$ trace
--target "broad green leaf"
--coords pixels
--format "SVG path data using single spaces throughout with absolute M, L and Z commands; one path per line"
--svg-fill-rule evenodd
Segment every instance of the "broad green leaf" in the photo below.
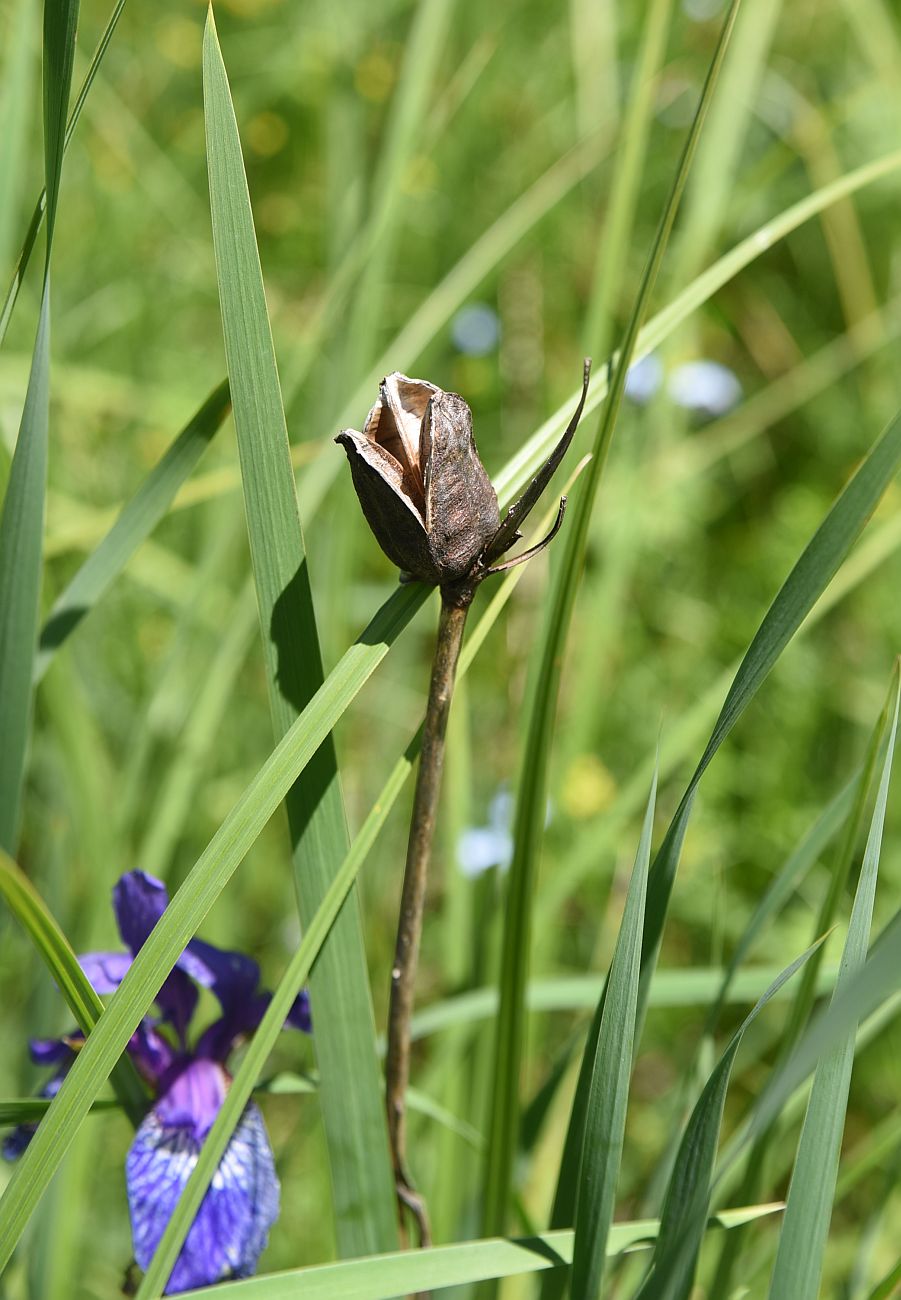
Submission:
M 236 119 L 212 15 L 209 11 L 203 45 L 204 95 L 211 213 L 223 327 L 275 738 L 285 735 L 323 681 L 323 670 L 278 375 Z M 352 889 L 315 966 L 310 982 L 312 1012 L 317 1024 L 315 1048 L 322 1080 L 320 1099 L 328 1147 L 339 1253 L 353 1255 L 397 1246 L 397 1221 L 359 904 Z M 295 882 L 302 924 L 310 924 L 346 854 L 349 842 L 333 740 L 326 739 L 285 799 L 292 843 Z
M 59 647 L 103 596 L 122 571 L 128 561 L 165 515 L 177 491 L 189 476 L 231 408 L 227 381 L 218 386 L 181 432 L 127 504 L 103 540 L 88 557 L 54 603 L 41 631 L 34 671 L 35 682 L 40 681 Z
M 513 853 L 506 896 L 499 986 L 501 1001 L 491 1081 L 482 1223 L 486 1234 L 505 1231 L 519 1128 L 519 1091 L 525 1027 L 525 989 L 528 977 L 534 883 L 542 838 L 549 757 L 566 641 L 580 581 L 593 506 L 608 453 L 635 346 L 652 295 L 740 2 L 731 2 L 639 286 L 610 383 L 610 389 L 594 441 L 592 459 L 572 507 L 550 593 L 542 637 L 535 650 L 537 668 L 529 704 L 524 753 L 517 785 Z M 594 1044 L 585 1059 L 585 1079 L 594 1057 Z
M 800 625 L 841 564 L 901 464 L 901 414 L 892 421 L 869 452 L 796 563 L 765 616 L 740 665 L 710 737 L 652 865 L 649 881 L 642 959 L 644 988 L 650 984 L 682 845 L 695 795 L 702 775 Z M 572 1181 L 580 1147 L 588 1073 L 582 1070 L 563 1154 L 552 1220 L 555 1227 L 571 1218 L 573 1203 Z M 599 1020 L 597 1016 L 590 1032 L 595 1038 Z
M 217 1286 L 214 1292 L 208 1289 L 183 1293 L 186 1299 L 214 1294 L 230 1300 L 348 1300 L 378 1300 L 457 1285 L 559 1268 L 572 1262 L 573 1231 L 563 1230 L 523 1239 L 487 1239 L 288 1271 Z M 610 1254 L 646 1249 L 656 1234 L 658 1224 L 654 1219 L 613 1224 L 608 1243 Z M 781 1202 L 721 1212 L 710 1220 L 710 1227 L 727 1228 L 778 1212 L 782 1207 Z
M 789 1295 L 799 1300 L 814 1299 L 818 1294 L 831 1215 L 855 1049 L 856 1024 L 844 1039 L 817 1066 L 788 1194 L 787 1203 L 769 1294 L 774 1299 Z M 901 696 L 896 687 L 894 715 L 834 997 L 842 995 L 850 979 L 864 968 L 870 932 Z
M 821 940 L 788 966 L 767 989 L 737 1030 L 708 1080 L 690 1117 L 680 1144 L 665 1196 L 659 1232 L 649 1273 L 635 1300 L 686 1300 L 690 1292 L 709 1208 L 714 1163 L 733 1063 L 745 1032 L 763 1008 L 820 946 Z
M 103 1003 L 85 975 L 71 946 L 41 897 L 22 870 L 4 851 L 0 848 L 0 895 L 23 926 L 65 999 L 78 1025 L 86 1036 L 92 1031 L 103 1011 Z M 112 1072 L 112 1082 L 120 1102 L 124 1106 L 133 1122 L 139 1123 L 146 1106 L 147 1095 L 128 1057 L 122 1057 Z
M 601 1289 L 608 1239 L 613 1219 L 625 1130 L 637 1011 L 643 920 L 658 777 L 655 771 L 617 942 L 612 960 L 600 1028 L 594 1050 L 575 1208 L 575 1238 L 570 1293 L 573 1300 L 595 1300 Z

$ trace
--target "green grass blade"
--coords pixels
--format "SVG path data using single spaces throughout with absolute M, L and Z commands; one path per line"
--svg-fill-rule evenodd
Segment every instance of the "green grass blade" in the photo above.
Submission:
M 895 150 L 851 171 L 841 178 L 812 192 L 746 237 L 699 276 L 649 321 L 639 334 L 635 351 L 636 359 L 647 355 L 673 334 L 677 327 L 762 254 L 793 231 L 853 193 L 901 169 L 901 150 Z M 502 505 L 516 495 L 522 485 L 530 480 L 558 440 L 578 397 L 578 389 L 532 436 L 506 464 L 493 480 Z M 607 395 L 606 378 L 596 370 L 583 418 L 597 408 Z
M 287 1013 L 310 973 L 363 864 L 417 760 L 422 738 L 422 725 L 398 760 L 334 877 L 297 950 L 279 982 L 271 1002 L 246 1051 L 231 1084 L 227 1098 L 206 1139 L 199 1158 L 151 1262 L 138 1293 L 138 1300 L 146 1300 L 158 1294 L 170 1273 L 206 1191 L 224 1154 L 227 1144 L 282 1029 Z M 509 571 L 465 644 L 457 670 L 461 680 L 473 662 L 475 655 L 524 572 L 522 568 Z M 549 511 L 536 528 L 536 537 L 544 536 L 555 512 Z
M 637 1008 L 643 920 L 658 776 L 655 770 L 620 929 L 610 969 L 608 987 L 591 1072 L 575 1211 L 575 1237 L 570 1293 L 573 1300 L 595 1300 L 601 1289 L 608 1238 L 613 1220 L 625 1129 Z
M 215 1294 L 233 1300 L 334 1300 L 388 1300 L 393 1297 L 451 1286 L 560 1268 L 572 1261 L 573 1231 L 563 1230 L 521 1239 L 493 1239 L 473 1241 L 289 1271 L 216 1286 Z M 608 1244 L 611 1256 L 628 1250 L 644 1250 L 654 1237 L 658 1226 L 654 1219 L 613 1224 Z M 778 1212 L 782 1205 L 772 1204 L 725 1211 L 710 1220 L 710 1227 L 727 1228 Z M 210 1289 L 183 1293 L 186 1299 L 211 1295 Z
M 398 589 L 344 656 L 316 695 L 243 792 L 173 898 L 164 918 L 154 929 L 86 1043 L 33 1140 L 18 1163 L 0 1203 L 0 1271 L 5 1266 L 54 1170 L 61 1162 L 77 1128 L 175 962 L 240 863 L 333 727 L 429 594 L 419 583 Z
M 772 1298 L 790 1295 L 800 1300 L 818 1295 L 835 1190 L 839 1157 L 855 1050 L 856 1024 L 842 1042 L 818 1065 L 801 1134 L 769 1293 Z M 843 991 L 848 980 L 864 966 L 869 940 L 901 694 L 896 692 L 894 715 L 836 988 L 836 998 Z
M 697 787 L 704 771 L 847 554 L 901 464 L 901 414 L 892 421 L 869 452 L 800 557 L 773 602 L 742 661 L 704 751 L 652 865 L 649 883 L 642 961 L 645 988 L 651 979 L 682 845 Z M 562 1161 L 552 1220 L 554 1227 L 570 1220 L 573 1204 L 572 1181 L 580 1147 L 588 1073 L 582 1070 Z M 596 1036 L 598 1021 L 597 1016 L 590 1032 Z
M 818 948 L 817 943 L 804 952 L 781 973 L 760 998 L 734 1035 L 707 1082 L 690 1117 L 680 1144 L 664 1200 L 659 1232 L 649 1273 L 635 1300 L 686 1300 L 690 1292 L 709 1208 L 713 1170 L 727 1092 L 733 1064 L 746 1030 L 765 1006 Z
M 217 387 L 181 432 L 123 509 L 104 539 L 88 557 L 54 603 L 41 630 L 34 672 L 35 683 L 40 681 L 58 649 L 105 594 L 143 541 L 148 537 L 166 513 L 176 493 L 189 476 L 230 410 L 229 388 L 226 380 Z
M 757 939 L 768 924 L 783 908 L 812 865 L 845 824 L 854 807 L 861 780 L 859 772 L 829 803 L 774 877 L 746 925 L 727 965 L 720 988 L 710 1007 L 705 1028 L 706 1033 L 713 1033 L 732 983 Z
M 740 2 L 732 0 L 636 296 L 593 447 L 593 457 L 571 510 L 559 565 L 555 571 L 542 640 L 536 648 L 538 667 L 529 708 L 526 742 L 518 786 L 514 824 L 514 849 L 506 898 L 500 980 L 501 1004 L 492 1075 L 482 1223 L 486 1234 L 505 1231 L 519 1126 L 518 1083 L 521 1071 L 525 1022 L 524 1000 L 530 953 L 533 892 L 546 803 L 547 769 L 564 652 L 582 568 L 593 505 L 610 446 L 632 356 L 656 281 Z
M 14 269 L 13 276 L 0 315 L 0 347 L 3 342 L 16 302 L 22 281 L 47 208 L 47 190 L 45 186 L 36 204 Z M 109 20 L 96 49 L 69 116 L 63 143 L 63 151 L 67 148 L 94 80 L 125 4 L 125 0 L 117 0 Z M 54 9 L 54 5 L 48 5 L 47 9 Z
M 11 911 L 24 927 L 66 1001 L 78 1025 L 86 1036 L 92 1031 L 103 1011 L 103 1004 L 85 975 L 72 948 L 55 919 L 29 880 L 14 861 L 0 848 L 0 892 Z M 112 1082 L 120 1102 L 135 1123 L 139 1122 L 146 1106 L 146 1093 L 128 1057 L 123 1057 L 112 1072 Z
M 0 847 L 14 854 L 17 845 L 20 807 L 32 706 L 32 678 L 38 624 L 47 462 L 49 407 L 49 296 L 44 293 L 28 387 L 0 522 L 0 737 Z
M 32 680 L 38 624 L 48 452 L 50 312 L 49 271 L 64 145 L 65 116 L 69 97 L 79 0 L 65 0 L 44 5 L 43 90 L 45 177 L 48 223 L 41 306 L 25 402 L 0 520 L 0 737 L 0 847 L 15 854 L 32 702 Z
M 224 333 L 274 729 L 277 738 L 286 733 L 324 678 L 281 394 L 236 120 L 211 11 L 204 36 L 203 66 L 211 211 Z M 352 891 L 310 978 L 311 1005 L 317 1028 L 314 1041 L 322 1081 L 320 1100 L 328 1146 L 340 1254 L 353 1255 L 397 1246 L 397 1224 L 359 903 Z M 349 842 L 333 741 L 328 738 L 286 799 L 292 841 L 295 881 L 303 925 L 311 921 L 347 851 Z
M 8 6 L 4 21 L 5 47 L 0 78 L 0 139 L 3 143 L 0 155 L 0 265 L 6 267 L 13 253 L 13 223 L 17 219 L 27 140 L 34 60 L 33 41 L 36 15 L 31 0 L 17 0 L 16 4 Z
M 901 1286 L 901 1259 L 885 1276 L 870 1293 L 866 1300 L 889 1300 L 897 1295 L 899 1286 Z

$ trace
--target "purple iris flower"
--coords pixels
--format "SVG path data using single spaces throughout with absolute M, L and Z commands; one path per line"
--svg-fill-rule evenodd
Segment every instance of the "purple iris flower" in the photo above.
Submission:
M 126 1159 L 126 1180 L 136 1262 L 146 1270 L 231 1083 L 226 1064 L 236 1044 L 258 1025 L 271 997 L 259 988 L 260 971 L 256 961 L 241 953 L 222 950 L 196 938 L 189 943 L 155 999 L 160 1015 L 144 1019 L 128 1045 L 129 1053 L 156 1098 L 137 1131 Z M 279 1184 L 261 1112 L 251 1101 L 234 1132 L 181 1251 L 165 1291 L 170 1294 L 253 1273 L 279 1211 Z M 142 871 L 132 871 L 119 878 L 112 895 L 120 935 L 130 952 L 94 952 L 79 957 L 83 970 L 98 994 L 113 993 L 169 902 L 165 885 Z M 56 1095 L 84 1037 L 77 1032 L 58 1040 L 31 1040 L 30 1053 L 34 1063 L 55 1067 L 55 1073 L 41 1091 L 44 1097 Z M 187 1032 L 198 998 L 198 985 L 212 990 L 223 1012 L 189 1047 Z M 5 1138 L 2 1155 L 11 1160 L 22 1154 L 37 1125 L 21 1125 Z M 310 1033 L 310 1010 L 305 991 L 296 1000 L 285 1024 Z

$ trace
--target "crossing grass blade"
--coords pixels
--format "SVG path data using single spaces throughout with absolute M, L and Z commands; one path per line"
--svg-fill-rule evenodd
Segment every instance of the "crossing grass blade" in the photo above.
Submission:
M 845 1037 L 817 1066 L 792 1176 L 769 1293 L 772 1298 L 790 1295 L 801 1300 L 818 1296 L 831 1215 L 855 1049 L 856 1024 Z M 839 997 L 852 977 L 864 968 L 868 947 L 901 696 L 896 683 L 894 715 L 834 997 Z
M 713 1171 L 726 1097 L 733 1065 L 745 1032 L 760 1012 L 822 944 L 822 939 L 802 954 L 784 970 L 763 994 L 737 1030 L 708 1080 L 690 1117 L 680 1144 L 665 1196 L 658 1235 L 648 1275 L 636 1296 L 636 1300 L 688 1300 L 709 1210 Z
M 123 509 L 104 539 L 87 558 L 55 602 L 41 630 L 34 670 L 34 682 L 40 682 L 58 649 L 105 594 L 138 548 L 165 515 L 176 493 L 192 472 L 204 451 L 222 424 L 230 408 L 228 382 L 224 381 L 215 389 L 181 432 Z
M 489 1142 L 485 1171 L 482 1222 L 485 1233 L 502 1233 L 506 1227 L 519 1127 L 519 1089 L 525 1029 L 525 994 L 530 954 L 533 895 L 546 803 L 547 773 L 563 656 L 582 569 L 593 506 L 608 453 L 636 342 L 653 292 L 741 0 L 732 0 L 656 233 L 619 352 L 606 403 L 594 441 L 592 459 L 572 507 L 550 595 L 542 637 L 536 648 L 537 669 L 529 705 L 525 747 L 517 790 L 514 823 L 514 848 L 507 888 L 499 984 L 501 1002 L 490 1087 Z M 594 1055 L 595 1044 L 585 1060 L 585 1078 Z
M 573 1231 L 564 1230 L 518 1239 L 486 1239 L 295 1270 L 217 1285 L 215 1293 L 229 1300 L 299 1300 L 378 1300 L 452 1286 L 563 1268 L 572 1260 Z M 657 1233 L 658 1222 L 650 1219 L 614 1224 L 608 1242 L 610 1256 L 627 1251 L 647 1249 Z M 720 1212 L 710 1220 L 709 1227 L 725 1229 L 779 1212 L 781 1202 Z M 182 1293 L 187 1300 L 212 1294 L 209 1289 Z
M 789 574 L 765 616 L 740 665 L 711 734 L 650 870 L 642 956 L 644 997 L 652 977 L 671 892 L 696 791 L 703 773 L 848 553 L 901 464 L 901 414 L 887 426 L 844 489 Z M 588 1083 L 587 1071 L 582 1069 L 563 1153 L 551 1224 L 558 1227 L 571 1219 L 574 1201 L 573 1185 L 581 1142 Z M 596 1016 L 590 1034 L 595 1038 L 599 1020 Z
M 43 38 L 43 94 L 45 181 L 47 196 L 46 250 L 40 311 L 25 402 L 0 518 L 0 737 L 0 847 L 15 854 L 33 695 L 32 684 L 39 610 L 49 431 L 50 259 L 58 202 L 66 112 L 70 90 L 79 0 L 62 0 L 57 4 L 45 4 Z
M 813 926 L 813 935 L 821 934 L 832 928 L 843 898 L 868 810 L 871 790 L 879 770 L 892 715 L 892 691 L 890 687 L 882 713 L 872 732 L 854 795 L 853 803 L 834 859 L 830 866 L 827 887 L 821 900 Z M 810 1019 L 815 1003 L 817 977 L 822 954 L 820 950 L 805 969 L 795 991 L 791 1011 L 780 1042 L 778 1063 L 782 1064 L 790 1055 Z M 760 1186 L 776 1135 L 775 1129 L 758 1136 L 749 1154 L 738 1196 Z M 732 1276 L 744 1245 L 744 1233 L 738 1233 L 722 1248 L 714 1278 L 715 1287 L 726 1292 L 730 1289 Z
M 0 315 L 0 346 L 2 346 L 29 260 L 47 209 L 47 187 L 38 198 L 15 266 L 12 279 Z M 106 27 L 96 48 L 90 64 L 69 115 L 59 159 L 61 165 L 61 155 L 68 146 L 92 85 L 125 5 L 125 0 L 117 0 Z M 61 15 L 65 7 L 48 4 L 47 10 L 57 9 Z M 65 114 L 66 103 L 62 102 L 62 110 Z M 66 88 L 66 101 L 69 95 Z M 71 79 L 71 67 L 68 74 Z
M 614 952 L 591 1073 L 575 1210 L 575 1236 L 570 1294 L 573 1300 L 593 1300 L 600 1293 L 609 1235 L 613 1219 L 624 1137 L 637 1010 L 643 920 L 658 777 L 655 770 L 617 942 Z
M 22 924 L 65 999 L 78 1025 L 86 1036 L 91 1032 L 103 1011 L 103 1004 L 85 975 L 72 948 L 55 919 L 36 890 L 17 864 L 0 848 L 0 893 L 10 910 Z M 146 1093 L 129 1059 L 123 1057 L 113 1070 L 111 1079 L 119 1101 L 134 1123 L 138 1123 L 142 1117 L 146 1102 Z
M 225 346 L 233 403 L 252 561 L 261 623 L 271 710 L 276 739 L 286 733 L 322 682 L 324 676 L 281 393 L 236 119 L 211 9 L 203 44 L 204 93 L 211 213 Z M 319 1096 L 329 1154 L 339 1254 L 354 1255 L 397 1247 L 397 1223 L 361 918 L 356 894 L 352 888 L 310 978 L 311 1011 L 317 1026 L 314 1042 L 322 1083 Z M 328 736 L 288 794 L 286 802 L 292 845 L 295 884 L 302 924 L 310 924 L 348 850 L 349 841 L 333 740 Z
M 6 1265 L 31 1213 L 64 1156 L 79 1125 L 175 962 L 262 830 L 339 719 L 429 593 L 418 583 L 398 590 L 344 656 L 231 809 L 156 926 L 86 1042 L 39 1129 L 17 1165 L 0 1202 L 0 1271 Z
M 309 976 L 363 864 L 417 760 L 422 738 L 422 725 L 399 758 L 334 877 L 280 981 L 232 1081 L 226 1099 L 206 1139 L 198 1159 L 142 1281 L 136 1300 L 150 1300 L 157 1296 L 171 1272 L 195 1216 L 237 1124 L 252 1093 L 294 1001 Z M 462 680 L 481 645 L 523 574 L 522 568 L 509 571 L 462 649 L 457 678 Z M 537 524 L 536 538 L 546 534 L 554 511 Z

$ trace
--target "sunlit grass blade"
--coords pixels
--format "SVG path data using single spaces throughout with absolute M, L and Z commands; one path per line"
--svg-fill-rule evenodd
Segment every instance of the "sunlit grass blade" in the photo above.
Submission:
M 297 778 L 429 593 L 419 584 L 410 584 L 396 592 L 340 661 L 294 725 L 270 755 L 230 811 L 147 940 L 80 1053 L 32 1142 L 18 1163 L 0 1203 L 0 1270 L 4 1267 L 47 1183 L 63 1158 L 79 1124 L 181 952 Z
M 189 476 L 230 410 L 228 383 L 223 381 L 191 419 L 138 489 L 103 540 L 88 557 L 54 603 L 41 630 L 34 672 L 34 682 L 40 681 L 60 646 L 106 593 L 137 549 L 165 515 L 176 493 Z
M 323 681 L 323 670 L 281 394 L 236 120 L 211 10 L 204 35 L 203 64 L 211 211 L 225 345 L 237 433 L 249 537 L 261 621 L 271 710 L 276 738 L 285 734 Z M 352 891 L 316 964 L 310 983 L 312 1013 L 317 1026 L 314 1043 L 322 1081 L 320 1101 L 329 1152 L 339 1252 L 347 1256 L 397 1245 L 397 1226 L 364 943 L 357 899 Z M 302 924 L 310 923 L 346 853 L 349 841 L 333 741 L 328 737 L 288 795 L 286 803 L 291 834 L 295 881 Z
M 650 1271 L 635 1300 L 686 1300 L 690 1292 L 709 1208 L 713 1172 L 725 1101 L 734 1061 L 746 1030 L 765 1006 L 818 948 L 818 943 L 802 954 L 783 971 L 760 998 L 737 1030 L 709 1078 L 689 1119 L 680 1144 L 666 1193 Z
M 765 616 L 740 665 L 710 737 L 652 865 L 649 881 L 642 960 L 645 990 L 652 977 L 672 887 L 695 794 L 702 775 L 800 625 L 841 564 L 901 464 L 901 414 L 891 422 L 848 483 L 790 573 Z M 582 1071 L 562 1160 L 552 1221 L 555 1227 L 571 1218 L 573 1202 L 572 1180 L 580 1147 L 588 1076 Z M 597 1017 L 590 1033 L 596 1034 Z
M 563 1230 L 520 1239 L 487 1239 L 467 1242 L 283 1272 L 218 1286 L 215 1291 L 230 1300 L 333 1300 L 388 1300 L 392 1297 L 458 1285 L 561 1268 L 572 1260 L 573 1231 Z M 611 1256 L 627 1250 L 645 1250 L 656 1235 L 658 1224 L 654 1219 L 614 1224 L 607 1244 Z M 709 1227 L 726 1229 L 780 1211 L 781 1202 L 721 1212 L 710 1220 Z M 182 1293 L 188 1298 L 211 1295 L 210 1289 Z
M 79 0 L 45 5 L 43 47 L 43 97 L 45 176 L 47 196 L 47 232 L 41 305 L 27 391 L 0 519 L 0 737 L 0 847 L 15 854 L 32 703 L 32 679 L 36 645 L 42 570 L 42 553 L 49 432 L 50 262 L 64 144 L 64 126 L 70 88 Z
M 49 414 L 49 296 L 44 293 L 29 383 L 0 521 L 0 736 L 0 847 L 13 854 L 17 846 L 20 807 L 32 706 L 32 674 L 36 647 L 42 567 L 41 552 L 43 534 Z
M 33 38 L 36 14 L 30 0 L 18 0 L 15 4 L 7 6 L 5 22 L 5 45 L 0 72 L 0 139 L 4 143 L 0 153 L 0 266 L 6 267 L 13 251 L 13 224 L 17 220 L 30 115 L 27 107 L 31 102 L 31 92 L 34 63 Z
M 32 884 L 14 861 L 0 848 L 0 895 L 25 929 L 67 1003 L 78 1025 L 86 1036 L 91 1032 L 103 1011 L 103 1004 L 85 975 L 72 948 L 55 919 Z M 128 1058 L 124 1056 L 113 1070 L 111 1078 L 119 1100 L 135 1123 L 141 1121 L 146 1101 L 146 1094 Z
M 26 269 L 47 208 L 47 188 L 45 187 L 38 199 L 15 266 L 12 279 L 0 315 L 0 346 L 2 346 Z M 62 152 L 67 148 L 94 80 L 125 4 L 125 0 L 117 0 L 110 18 L 98 44 L 69 116 L 62 145 Z M 47 8 L 62 11 L 63 7 L 50 4 Z M 61 108 L 65 114 L 65 102 Z M 68 99 L 68 86 L 65 94 Z
M 813 936 L 825 933 L 833 926 L 841 904 L 866 820 L 872 786 L 879 770 L 893 709 L 893 693 L 890 689 L 881 714 L 872 732 L 854 795 L 852 806 L 828 876 L 828 881 L 813 924 Z M 817 979 L 822 954 L 819 950 L 803 972 L 794 995 L 792 1008 L 779 1045 L 778 1065 L 782 1065 L 789 1057 L 810 1019 L 814 1007 Z M 752 1197 L 761 1183 L 776 1135 L 776 1130 L 759 1134 L 750 1151 L 739 1192 L 740 1198 L 751 1189 Z M 714 1281 L 717 1288 L 727 1291 L 744 1243 L 744 1233 L 737 1233 L 721 1250 Z
M 573 1300 L 593 1300 L 600 1293 L 609 1234 L 613 1220 L 625 1129 L 637 1009 L 643 921 L 658 777 L 655 771 L 610 972 L 598 1036 L 594 1048 L 575 1208 L 575 1239 L 570 1292 Z
M 534 882 L 543 829 L 548 767 L 562 662 L 583 564 L 592 510 L 612 438 L 636 341 L 648 308 L 740 2 L 735 0 L 730 5 L 647 261 L 620 348 L 607 400 L 593 444 L 593 457 L 570 512 L 559 564 L 555 568 L 542 637 L 536 648 L 537 671 L 529 704 L 524 753 L 517 787 L 513 853 L 507 889 L 499 985 L 501 1001 L 492 1076 L 482 1223 L 486 1234 L 505 1231 L 519 1126 L 519 1088 L 525 1024 L 524 998 L 529 966 Z
M 208 1135 L 199 1158 L 151 1262 L 138 1293 L 139 1300 L 147 1300 L 158 1295 L 175 1262 L 206 1191 L 227 1146 L 229 1140 L 280 1033 L 289 1010 L 314 965 L 363 864 L 417 760 L 422 738 L 422 725 L 399 758 L 322 899 L 299 946 L 279 982 L 271 1002 L 246 1051 L 231 1084 L 227 1098 Z M 508 572 L 463 648 L 458 668 L 458 679 L 463 677 L 523 573 L 522 567 Z M 543 536 L 548 528 L 552 511 L 537 525 L 536 536 Z
M 837 1045 L 818 1065 L 801 1134 L 769 1293 L 773 1299 L 789 1295 L 801 1300 L 818 1296 L 835 1189 L 839 1157 L 855 1050 L 855 1024 L 844 1041 Z M 901 695 L 896 688 L 894 714 L 839 974 L 835 997 L 843 992 L 849 979 L 863 968 L 867 956 Z
M 635 359 L 646 356 L 674 333 L 677 327 L 773 245 L 845 197 L 901 169 L 901 150 L 896 150 L 850 171 L 840 179 L 814 191 L 786 209 L 741 241 L 697 277 L 665 307 L 652 317 L 639 333 L 635 350 Z M 578 395 L 577 391 L 545 422 L 507 463 L 493 480 L 502 504 L 511 498 L 536 471 L 560 436 Z M 585 407 L 587 417 L 607 396 L 606 378 L 597 369 Z

